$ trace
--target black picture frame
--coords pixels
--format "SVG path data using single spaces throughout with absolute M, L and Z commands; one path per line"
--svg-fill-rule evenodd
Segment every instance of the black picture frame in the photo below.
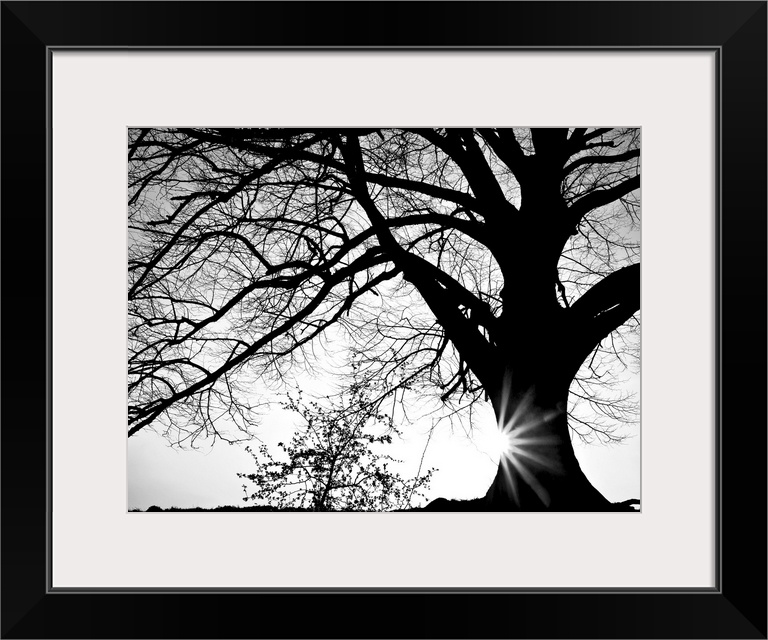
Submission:
M 348 2 L 2 2 L 2 10 L 2 448 L 2 638 L 444 637 L 449 638 L 766 638 L 766 2 Z M 48 471 L 52 462 L 46 441 L 50 412 L 50 238 L 47 234 L 50 181 L 47 135 L 49 116 L 47 67 L 51 48 L 255 47 L 410 48 L 692 48 L 718 51 L 720 105 L 718 350 L 719 522 L 717 588 L 708 591 L 642 590 L 504 592 L 234 593 L 51 592 L 49 588 L 49 514 Z

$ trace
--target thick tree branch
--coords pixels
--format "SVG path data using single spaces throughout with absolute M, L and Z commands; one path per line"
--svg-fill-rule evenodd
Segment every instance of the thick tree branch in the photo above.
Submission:
M 576 301 L 568 311 L 573 335 L 570 341 L 571 346 L 573 374 L 596 346 L 613 331 L 622 325 L 640 309 L 640 264 L 637 263 L 614 272 L 602 279 Z
M 480 134 L 496 155 L 510 170 L 515 176 L 519 183 L 522 183 L 524 179 L 525 163 L 525 155 L 512 129 L 477 129 Z
M 533 142 L 536 156 L 551 158 L 553 162 L 565 162 L 570 154 L 568 143 L 568 128 L 535 128 L 530 131 Z
M 612 128 L 597 128 L 593 130 L 593 131 L 582 136 L 581 141 L 584 142 L 588 142 L 588 141 L 606 134 L 612 131 Z
M 472 131 L 468 130 L 446 129 L 446 136 L 442 135 L 434 129 L 413 129 L 413 131 L 444 152 L 461 170 L 481 207 L 478 212 L 489 220 L 507 213 L 514 214 L 517 210 L 514 205 L 506 200 L 500 187 L 477 144 Z
M 516 213 L 516 209 L 506 198 L 496 177 L 490 167 L 475 137 L 473 129 L 457 129 L 450 131 L 455 131 L 460 138 L 465 149 L 463 156 L 463 168 L 476 194 L 480 194 L 499 211 L 499 215 L 503 215 L 506 209 L 508 213 Z
M 589 164 L 604 164 L 622 162 L 640 156 L 640 149 L 633 149 L 620 154 L 599 156 L 595 155 L 589 155 L 579 158 L 565 167 L 563 171 L 563 176 L 567 176 L 575 169 L 581 166 Z
M 627 195 L 640 187 L 640 176 L 636 175 L 609 188 L 596 190 L 592 191 L 575 201 L 568 209 L 571 223 L 575 228 L 586 214 L 597 208 L 614 202 Z
M 351 136 L 341 147 L 349 169 L 349 180 L 356 198 L 368 216 L 379 240 L 380 244 L 394 262 L 402 271 L 405 278 L 415 286 L 438 321 L 444 328 L 447 335 L 484 385 L 494 373 L 492 348 L 474 325 L 462 315 L 455 292 L 444 289 L 435 277 L 434 272 L 425 269 L 423 260 L 411 254 L 396 241 L 389 230 L 386 220 L 371 198 L 366 184 L 363 178 L 362 157 L 357 137 Z
M 639 306 L 640 278 L 640 262 L 618 270 L 605 277 L 594 285 L 571 305 L 571 315 L 579 320 L 588 320 L 605 311 L 619 302 L 626 300 L 636 300 Z

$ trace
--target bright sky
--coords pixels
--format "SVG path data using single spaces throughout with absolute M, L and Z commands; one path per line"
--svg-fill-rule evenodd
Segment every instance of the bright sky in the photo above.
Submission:
M 254 462 L 243 446 L 218 442 L 214 447 L 203 445 L 196 451 L 173 449 L 162 436 L 145 429 L 128 439 L 128 509 L 145 509 L 153 505 L 161 507 L 214 507 L 224 505 L 244 505 L 243 481 L 235 474 L 252 470 Z M 402 429 L 403 439 L 392 444 L 387 452 L 404 462 L 398 470 L 404 478 L 415 476 L 426 446 L 422 471 L 436 467 L 427 496 L 429 500 L 439 497 L 465 499 L 483 496 L 492 481 L 498 464 L 497 429 L 490 404 L 480 408 L 481 416 L 471 437 L 458 430 L 451 433 L 447 424 L 438 424 L 427 446 L 431 422 L 429 418 Z M 610 500 L 615 502 L 640 497 L 640 444 L 639 427 L 635 426 L 622 431 L 629 436 L 623 443 L 611 445 L 584 445 L 575 441 L 576 454 L 587 477 Z M 257 435 L 268 445 L 289 440 L 296 424 L 294 414 L 280 409 L 268 416 Z M 316 381 L 312 388 L 322 389 L 322 381 Z

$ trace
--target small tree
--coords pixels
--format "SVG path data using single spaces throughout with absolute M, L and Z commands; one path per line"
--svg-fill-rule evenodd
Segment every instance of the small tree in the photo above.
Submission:
M 277 460 L 266 445 L 259 446 L 258 454 L 247 446 L 256 463 L 255 472 L 236 474 L 256 484 L 253 490 L 244 485 L 245 499 L 282 509 L 308 509 L 314 511 L 384 511 L 409 508 L 414 499 L 422 499 L 435 469 L 430 469 L 422 476 L 420 468 L 415 478 L 407 480 L 389 469 L 389 465 L 400 461 L 377 450 L 392 443 L 393 435 L 400 436 L 390 417 L 376 412 L 376 404 L 371 401 L 370 383 L 355 382 L 350 389 L 348 400 L 326 407 L 315 401 L 304 402 L 301 392 L 282 406 L 300 415 L 303 423 L 288 444 L 279 441 L 277 447 L 288 460 Z

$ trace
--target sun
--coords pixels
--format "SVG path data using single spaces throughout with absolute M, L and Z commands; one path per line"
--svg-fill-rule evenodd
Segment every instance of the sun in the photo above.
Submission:
M 517 451 L 516 439 L 511 432 L 500 428 L 495 433 L 492 445 L 495 455 L 501 459 L 504 458 L 511 458 Z

